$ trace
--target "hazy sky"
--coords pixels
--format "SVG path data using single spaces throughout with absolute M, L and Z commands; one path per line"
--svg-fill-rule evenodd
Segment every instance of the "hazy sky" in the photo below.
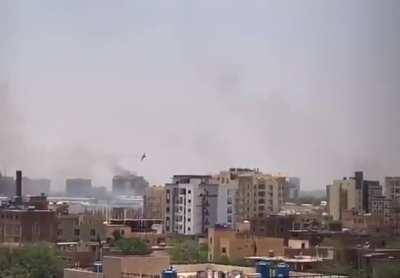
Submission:
M 143 175 L 153 183 L 165 183 L 172 174 L 208 173 L 232 167 L 257 167 L 267 172 L 300 176 L 305 189 L 322 188 L 333 179 L 351 175 L 354 170 L 364 170 L 369 178 L 381 178 L 386 175 L 400 175 L 400 1 L 337 1 L 170 1 L 53 1 L 36 1 L 0 0 L 0 80 L 3 84 L 0 90 L 0 167 L 11 172 L 21 167 L 26 175 L 36 177 L 47 176 L 52 178 L 56 186 L 62 186 L 65 177 L 92 177 L 97 185 L 110 185 L 113 169 L 118 165 Z M 139 164 L 140 154 L 148 153 L 148 159 Z

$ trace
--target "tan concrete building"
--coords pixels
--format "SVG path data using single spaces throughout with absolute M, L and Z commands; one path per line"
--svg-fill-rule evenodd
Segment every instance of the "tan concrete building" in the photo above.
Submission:
M 258 217 L 262 217 L 279 212 L 283 204 L 283 190 L 286 182 L 287 182 L 285 177 L 277 177 L 264 174 L 256 170 L 256 171 L 240 174 L 238 177 L 239 183 L 236 206 L 237 210 L 237 221 L 249 220 Z
M 162 271 L 168 268 L 170 264 L 170 260 L 169 256 L 156 254 L 152 254 L 147 256 L 103 256 L 103 269 L 104 277 L 122 277 L 120 278 L 146 277 L 150 278 L 152 277 L 156 278 L 160 277 Z
M 102 278 L 104 277 L 103 273 L 95 273 L 95 272 L 83 269 L 79 269 L 68 268 L 64 269 L 64 278 Z
M 57 220 L 55 212 L 48 210 L 24 209 L 0 209 L 0 242 L 5 243 L 20 243 L 44 241 L 51 242 L 55 242 L 57 238 Z
M 58 221 L 57 240 L 69 242 L 70 241 L 96 241 L 99 237 L 102 241 L 106 239 L 106 231 L 103 219 L 101 216 L 93 215 L 62 215 L 58 217 Z
M 217 228 L 209 229 L 208 237 L 209 255 L 209 261 L 216 262 L 225 257 L 226 257 L 233 261 L 242 259 L 246 257 L 257 256 L 267 256 L 272 254 L 275 256 L 283 256 L 284 252 L 285 243 L 283 238 L 261 237 L 252 236 L 249 232 L 239 232 L 229 229 Z
M 342 180 L 335 180 L 332 185 L 328 185 L 328 193 L 329 213 L 333 218 L 335 220 L 342 220 L 342 215 L 344 210 L 358 210 L 360 204 L 359 195 L 360 197 L 359 191 L 356 187 L 356 181 L 353 179 L 344 179 Z
M 166 199 L 166 194 L 165 187 L 163 186 L 152 186 L 145 189 L 144 202 L 144 218 L 149 219 L 164 219 Z

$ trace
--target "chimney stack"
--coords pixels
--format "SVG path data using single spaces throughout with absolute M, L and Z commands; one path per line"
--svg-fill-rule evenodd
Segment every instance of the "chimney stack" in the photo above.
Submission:
M 16 195 L 18 198 L 22 198 L 22 171 L 18 170 L 16 172 Z

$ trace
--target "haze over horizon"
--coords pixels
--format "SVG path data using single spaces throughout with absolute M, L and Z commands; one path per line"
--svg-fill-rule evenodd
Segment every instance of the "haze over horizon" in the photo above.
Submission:
M 209 174 L 232 167 L 259 168 L 267 173 L 280 173 L 301 177 L 303 189 L 322 189 L 334 179 L 352 175 L 355 170 L 363 170 L 368 178 L 382 180 L 385 175 L 400 175 L 400 32 L 400 2 L 395 0 L 319 1 L 255 1 L 239 3 L 228 1 L 14 1 L 0 1 L 0 172 L 6 167 L 9 174 L 21 168 L 28 177 L 50 177 L 59 189 L 66 177 L 90 177 L 97 186 L 110 186 L 112 175 L 119 166 L 144 176 L 153 184 L 166 183 L 173 174 Z M 144 152 L 149 157 L 141 163 L 139 158 Z

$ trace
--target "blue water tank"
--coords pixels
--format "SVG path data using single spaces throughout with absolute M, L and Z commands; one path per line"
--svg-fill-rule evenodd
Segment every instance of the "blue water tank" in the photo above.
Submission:
M 174 270 L 172 267 L 168 269 L 163 271 L 162 274 L 162 278 L 177 278 L 177 272 L 178 271 Z
M 261 278 L 270 278 L 270 274 L 271 264 L 270 262 L 261 261 L 263 262 L 258 262 L 256 265 L 256 272 L 260 274 Z
M 93 266 L 95 274 L 96 273 L 102 273 L 103 271 L 103 266 L 102 262 L 94 262 Z
M 288 265 L 284 263 L 279 263 L 276 267 L 276 276 L 279 277 L 285 278 L 289 278 L 289 274 L 290 270 L 289 265 Z

